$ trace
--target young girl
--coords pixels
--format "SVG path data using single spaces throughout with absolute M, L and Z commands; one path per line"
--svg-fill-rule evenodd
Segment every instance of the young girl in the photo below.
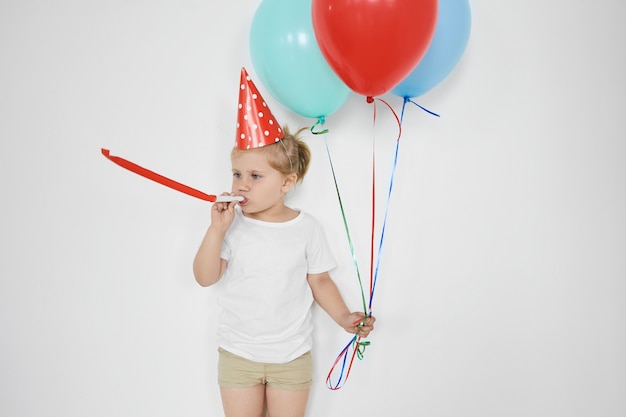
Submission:
M 310 159 L 309 147 L 297 137 L 302 130 L 293 135 L 285 128 L 285 135 L 280 142 L 249 150 L 233 149 L 231 156 L 233 177 L 231 195 L 244 197 L 240 202 L 214 203 L 211 212 L 211 222 L 194 261 L 194 276 L 200 285 L 209 286 L 224 278 L 226 287 L 220 301 L 222 311 L 219 317 L 218 333 L 219 353 L 218 378 L 226 417 L 262 416 L 266 407 L 270 416 L 304 416 L 312 378 L 311 345 L 312 323 L 310 310 L 314 299 L 344 330 L 366 337 L 373 328 L 374 317 L 365 318 L 363 313 L 350 312 L 328 272 L 335 265 L 319 224 L 312 216 L 285 205 L 285 196 L 305 175 Z

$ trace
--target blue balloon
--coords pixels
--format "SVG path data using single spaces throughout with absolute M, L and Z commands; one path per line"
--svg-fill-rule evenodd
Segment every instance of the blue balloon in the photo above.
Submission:
M 424 56 L 413 71 L 400 83 L 392 89 L 392 93 L 403 98 L 412 98 L 420 96 L 439 84 L 454 69 L 464 52 L 468 42 L 471 26 L 471 13 L 468 0 L 439 0 L 437 23 L 432 41 Z
M 311 0 L 263 0 L 256 10 L 251 27 L 249 44 L 253 67 L 263 85 L 268 89 L 272 96 L 289 109 L 303 116 L 311 118 L 322 118 L 331 114 L 341 107 L 351 91 L 332 70 L 320 51 L 313 30 L 311 12 Z

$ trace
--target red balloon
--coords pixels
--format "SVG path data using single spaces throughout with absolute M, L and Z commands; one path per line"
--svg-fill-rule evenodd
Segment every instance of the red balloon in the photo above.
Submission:
M 312 22 L 317 41 L 321 51 L 330 66 L 342 81 L 356 93 L 369 97 L 385 94 L 407 77 L 417 65 L 428 49 L 436 28 L 438 0 L 312 0 Z

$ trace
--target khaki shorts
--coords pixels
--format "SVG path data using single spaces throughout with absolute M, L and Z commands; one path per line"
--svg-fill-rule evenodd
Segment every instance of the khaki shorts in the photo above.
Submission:
M 305 390 L 311 388 L 312 378 L 312 360 L 310 351 L 289 362 L 282 364 L 262 363 L 251 361 L 219 348 L 218 375 L 218 385 L 225 388 L 242 388 L 255 386 L 261 384 L 266 384 L 276 389 L 292 391 Z

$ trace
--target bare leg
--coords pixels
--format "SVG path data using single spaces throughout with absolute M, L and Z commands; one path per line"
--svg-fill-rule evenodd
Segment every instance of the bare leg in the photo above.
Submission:
M 306 411 L 306 407 L 309 395 L 309 390 L 291 391 L 281 390 L 267 386 L 266 391 L 268 413 L 269 417 L 304 417 Z
M 249 388 L 220 388 L 222 401 L 224 412 L 226 417 L 265 417 L 265 385 L 257 385 Z

